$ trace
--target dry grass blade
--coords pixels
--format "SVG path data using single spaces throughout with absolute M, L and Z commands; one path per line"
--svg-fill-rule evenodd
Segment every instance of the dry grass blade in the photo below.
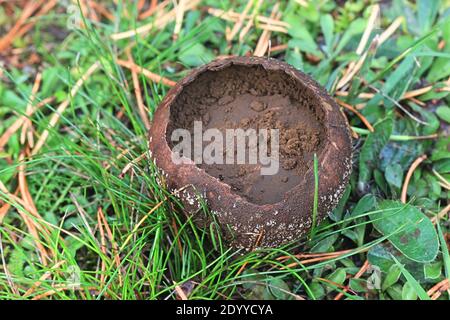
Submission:
M 52 271 L 59 268 L 61 266 L 67 262 L 64 259 L 63 261 L 59 261 L 59 262 L 55 264 L 39 278 L 39 280 L 34 283 L 33 284 L 23 295 L 23 297 L 26 297 L 32 294 L 36 289 L 40 287 L 40 285 L 52 275 Z
M 185 11 L 186 0 L 179 0 L 179 1 L 175 9 L 176 11 L 175 27 L 174 30 L 173 35 L 174 39 L 177 39 L 182 27 L 183 20 Z
M 48 127 L 50 128 L 44 130 L 32 151 L 32 155 L 35 155 L 41 149 L 48 137 L 49 133 L 49 129 L 55 127 L 60 118 L 62 114 L 69 105 L 71 100 L 77 93 L 86 80 L 100 67 L 100 63 L 97 61 L 89 67 L 85 73 L 82 76 L 76 83 L 71 90 L 69 97 L 60 104 L 51 118 Z
M 363 52 L 366 46 L 367 46 L 368 40 L 375 26 L 376 21 L 379 15 L 380 9 L 379 5 L 375 4 L 372 8 L 370 16 L 365 30 L 363 34 L 356 50 L 356 54 L 360 56 L 358 62 L 351 61 L 346 71 L 340 80 L 337 85 L 337 90 L 343 87 L 351 80 L 358 70 L 362 65 L 367 55 L 368 50 L 363 56 Z
M 253 4 L 253 0 L 248 0 L 248 1 L 244 9 L 240 15 L 239 15 L 238 19 L 231 30 L 231 31 L 226 34 L 226 39 L 228 42 L 232 41 L 234 37 L 239 31 L 241 29 L 246 16 L 247 16 L 248 12 L 251 8 Z
M 257 0 L 257 1 L 254 8 L 253 13 L 249 19 L 248 20 L 246 24 L 242 29 L 239 35 L 239 41 L 242 42 L 243 42 L 244 39 L 246 34 L 247 34 L 253 25 L 254 24 L 254 20 L 256 16 L 262 2 L 262 0 Z
M 129 69 L 137 73 L 140 73 L 152 81 L 157 83 L 161 83 L 165 85 L 170 87 L 175 86 L 176 82 L 161 76 L 146 69 L 132 62 L 119 59 L 115 60 L 119 65 Z
M 257 45 L 253 54 L 255 56 L 264 56 L 266 52 L 269 48 L 269 46 L 271 31 L 267 30 L 264 30 L 261 35 L 258 41 Z M 281 17 L 281 13 L 278 13 L 278 2 L 273 8 L 272 12 L 271 13 L 271 19 L 273 19 L 277 20 Z
M 181 287 L 174 282 L 173 282 L 175 286 L 175 290 L 177 294 L 177 295 L 180 299 L 181 300 L 188 300 L 188 297 L 187 296 Z
M 139 35 L 143 35 L 147 33 L 153 29 L 160 29 L 165 27 L 169 22 L 173 21 L 176 17 L 176 13 L 177 13 L 176 9 L 172 9 L 172 10 L 165 14 L 161 16 L 156 18 L 155 21 L 137 28 L 135 29 L 113 34 L 111 35 L 111 39 L 116 41 L 118 40 L 130 38 Z M 185 11 L 191 10 L 197 6 L 200 2 L 200 0 L 192 0 L 187 3 L 185 7 Z
M 274 31 L 272 32 L 288 33 L 288 30 L 289 24 L 283 21 L 273 19 L 265 16 L 258 15 L 253 18 L 257 23 L 255 27 L 258 29 L 265 30 Z M 227 21 L 236 22 L 240 14 L 232 11 L 224 11 L 220 9 L 213 8 L 209 8 L 208 13 L 212 15 L 220 18 Z M 247 19 L 251 19 L 253 16 L 246 16 Z

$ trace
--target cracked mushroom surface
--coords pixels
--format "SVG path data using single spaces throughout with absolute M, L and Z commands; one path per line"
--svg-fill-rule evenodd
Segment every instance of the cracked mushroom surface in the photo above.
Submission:
M 311 78 L 287 64 L 271 58 L 247 57 L 236 57 L 215 61 L 195 69 L 172 88 L 156 110 L 150 134 L 150 149 L 156 164 L 166 176 L 169 186 L 174 189 L 184 188 L 179 195 L 187 211 L 195 215 L 194 220 L 203 225 L 211 221 L 203 213 L 195 213 L 200 206 L 199 196 L 203 198 L 218 222 L 226 238 L 234 247 L 250 249 L 256 246 L 274 247 L 299 238 L 311 228 L 314 192 L 313 157 L 317 154 L 319 169 L 319 194 L 318 221 L 322 220 L 337 204 L 344 191 L 350 177 L 352 153 L 350 129 L 343 113 L 331 97 Z M 194 155 L 184 155 L 187 161 L 177 165 L 172 159 L 175 143 L 171 139 L 175 129 L 186 129 L 193 138 L 194 123 L 201 124 L 201 132 L 212 129 L 226 137 L 227 129 L 256 131 L 276 129 L 278 133 L 278 150 L 272 147 L 273 136 L 269 135 L 267 153 L 270 157 L 276 152 L 278 156 L 278 166 L 275 174 L 261 175 L 261 167 L 267 166 L 260 161 L 249 163 L 249 150 L 260 145 L 252 145 L 247 139 L 242 146 L 245 162 L 227 164 L 225 160 L 230 153 L 236 160 L 238 148 L 223 151 L 224 164 L 194 162 Z M 204 150 L 214 139 L 200 142 Z

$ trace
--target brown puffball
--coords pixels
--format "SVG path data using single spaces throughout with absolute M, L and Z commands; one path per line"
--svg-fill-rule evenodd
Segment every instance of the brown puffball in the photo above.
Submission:
M 195 215 L 193 220 L 200 225 L 207 225 L 212 219 L 197 210 L 200 206 L 198 197 L 202 196 L 230 244 L 237 248 L 274 247 L 299 238 L 311 228 L 313 211 L 314 187 L 313 157 L 316 153 L 318 160 L 319 184 L 318 223 L 336 206 L 347 185 L 351 171 L 352 154 L 350 128 L 344 115 L 333 99 L 311 78 L 287 64 L 271 58 L 249 57 L 235 57 L 215 61 L 194 70 L 171 89 L 156 110 L 150 133 L 150 150 L 157 166 L 166 177 L 171 190 L 183 189 L 178 194 L 188 212 Z M 261 175 L 261 163 L 229 164 L 218 164 L 194 163 L 190 155 L 183 155 L 190 159 L 179 165 L 172 161 L 174 143 L 171 138 L 173 131 L 180 128 L 193 132 L 194 121 L 201 122 L 202 130 L 215 129 L 222 133 L 227 129 L 277 129 L 279 133 L 278 167 L 275 174 Z M 249 152 L 249 145 L 245 144 L 245 152 Z M 209 143 L 204 141 L 203 146 Z

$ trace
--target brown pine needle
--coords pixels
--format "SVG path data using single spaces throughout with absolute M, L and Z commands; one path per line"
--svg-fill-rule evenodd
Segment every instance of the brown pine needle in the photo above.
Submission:
M 283 51 L 287 49 L 288 47 L 288 45 L 286 44 L 282 44 L 280 45 L 274 46 L 270 48 L 270 52 L 272 53 L 273 52 Z
M 113 22 L 115 18 L 113 14 L 100 3 L 97 3 L 99 2 L 93 0 L 89 0 L 89 3 L 91 7 L 98 11 L 98 12 L 109 20 Z
M 367 259 L 353 278 L 354 279 L 359 279 L 367 270 L 370 266 L 370 265 Z M 344 295 L 344 293 L 345 291 L 346 293 L 350 288 L 350 286 L 348 285 L 342 290 L 344 291 L 335 296 L 334 300 L 340 300 Z
M 259 232 L 258 236 L 255 241 L 251 250 L 254 251 L 258 247 L 262 240 L 264 235 L 264 229 L 261 229 L 260 234 Z M 236 276 L 237 277 L 244 271 L 249 262 L 246 260 L 240 268 L 237 273 Z
M 33 128 L 31 120 L 27 117 L 24 123 L 23 122 L 22 130 L 20 138 L 20 143 L 24 146 L 25 142 L 26 137 L 28 140 L 28 144 L 32 149 L 34 144 L 33 132 Z M 33 102 L 37 93 L 39 89 L 42 77 L 42 73 L 38 72 L 35 79 L 28 101 L 26 108 L 26 114 L 30 114 L 32 112 L 33 108 Z
M 7 195 L 10 200 L 20 205 L 24 208 L 26 212 L 24 212 L 18 208 L 18 212 L 27 227 L 28 231 L 36 245 L 36 247 L 40 256 L 41 262 L 45 267 L 47 264 L 48 254 L 46 250 L 40 241 L 40 237 L 35 224 L 33 220 L 29 215 L 33 215 L 33 209 L 27 203 L 17 196 L 9 192 L 2 182 L 0 180 L 0 190 Z
M 34 16 L 40 16 L 45 14 L 48 12 L 57 4 L 58 0 L 50 0 L 43 6 L 41 8 Z M 34 27 L 34 23 L 29 23 L 20 28 L 15 37 L 18 38 L 19 38 L 25 34 Z
M 148 152 L 145 152 L 139 156 L 131 161 L 124 167 L 119 175 L 119 178 L 122 179 L 129 170 L 135 165 L 140 162 L 140 161 L 148 156 Z
M 150 128 L 150 120 L 148 116 L 148 110 L 144 103 L 138 75 L 137 68 L 131 68 L 132 78 L 134 89 L 137 105 L 139 114 L 143 122 L 146 129 L 149 130 Z M 129 49 L 127 53 L 129 63 L 133 65 L 135 65 L 133 58 Z
M 100 67 L 100 63 L 97 61 L 88 68 L 87 70 L 75 84 L 72 88 L 70 92 L 69 97 L 60 104 L 51 118 L 47 129 L 44 130 L 32 151 L 31 154 L 34 155 L 40 150 L 46 141 L 48 137 L 50 128 L 54 128 L 58 122 L 65 109 L 69 106 L 71 101 L 76 94 L 87 79 Z
M 11 126 L 7 128 L 3 135 L 0 138 L 0 149 L 1 151 L 8 142 L 11 136 L 21 127 L 28 117 L 32 116 L 35 112 L 43 106 L 51 102 L 55 99 L 54 97 L 50 97 L 43 100 L 39 103 L 37 104 L 33 107 L 26 113 L 15 121 Z
M 436 300 L 441 294 L 441 292 L 445 291 L 450 289 L 450 284 L 449 279 L 444 279 L 435 285 L 430 289 L 427 292 L 427 294 L 433 299 L 431 300 Z
M 14 133 L 22 127 L 23 123 L 28 119 L 26 118 L 31 116 L 38 110 L 48 103 L 52 102 L 55 98 L 56 97 L 51 97 L 43 100 L 37 104 L 33 107 L 31 109 L 18 119 L 10 126 L 9 126 L 0 138 L 0 150 L 2 150 L 9 140 Z
M 335 100 L 339 103 L 338 104 L 350 111 L 356 114 L 358 117 L 364 124 L 368 129 L 370 132 L 374 132 L 374 128 L 373 127 L 367 119 L 357 110 L 352 106 L 351 105 L 344 102 L 339 99 L 337 99 Z
M 161 76 L 146 69 L 132 62 L 119 59 L 115 60 L 119 65 L 129 69 L 137 73 L 143 74 L 146 77 L 152 81 L 157 83 L 161 83 L 165 85 L 170 87 L 175 86 L 176 82 Z
M 40 7 L 43 2 L 42 0 L 40 1 L 29 1 L 26 5 L 24 9 L 23 9 L 19 18 L 14 25 L 4 37 L 0 39 L 0 52 L 5 51 L 16 38 L 18 32 L 23 25 L 36 9 Z
M 103 288 L 105 284 L 105 274 L 106 268 L 105 257 L 108 257 L 107 256 L 107 252 L 105 234 L 103 227 L 101 218 L 99 212 L 97 212 L 97 223 L 100 235 L 100 247 L 101 251 L 104 256 L 104 257 L 100 257 L 101 263 L 101 270 L 100 279 L 101 287 Z
M 345 254 L 350 252 L 355 249 L 349 249 L 345 250 L 337 251 L 333 252 L 315 253 L 302 253 L 291 256 L 288 255 L 279 257 L 275 260 L 279 261 L 284 261 L 294 257 L 298 259 L 303 258 L 310 258 L 323 257 L 327 257 Z
M 449 213 L 450 209 L 450 204 L 448 204 L 445 208 L 440 211 L 437 215 L 431 218 L 432 223 L 435 224 L 440 220 L 442 219 Z
M 427 159 L 427 155 L 424 154 L 417 158 L 411 165 L 408 171 L 402 188 L 401 197 L 401 201 L 402 203 L 406 203 L 407 197 L 407 191 L 410 180 L 415 170 L 420 164 L 422 162 L 426 159 Z
M 156 12 L 162 12 L 163 9 L 170 3 L 169 0 L 166 0 L 158 4 L 157 5 L 157 0 L 152 0 L 150 7 L 139 15 L 139 19 L 145 19 L 153 15 L 155 11 Z
M 178 250 L 179 248 L 181 259 L 183 256 L 183 248 L 180 237 L 178 237 L 179 232 L 178 229 L 176 221 L 176 220 L 173 216 L 172 221 L 172 226 L 174 229 L 174 234 L 176 238 L 177 236 L 177 240 Z

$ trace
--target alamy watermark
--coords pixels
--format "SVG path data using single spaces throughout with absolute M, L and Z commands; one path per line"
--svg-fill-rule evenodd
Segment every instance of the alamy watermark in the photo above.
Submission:
M 216 128 L 210 128 L 203 131 L 202 121 L 194 121 L 193 135 L 189 130 L 180 128 L 173 131 L 171 135 L 171 142 L 176 143 L 172 150 L 172 161 L 176 164 L 188 163 L 203 164 L 257 164 L 261 165 L 260 171 L 261 175 L 274 175 L 278 173 L 279 167 L 279 129 L 249 129 L 245 130 L 241 128 L 220 130 Z

